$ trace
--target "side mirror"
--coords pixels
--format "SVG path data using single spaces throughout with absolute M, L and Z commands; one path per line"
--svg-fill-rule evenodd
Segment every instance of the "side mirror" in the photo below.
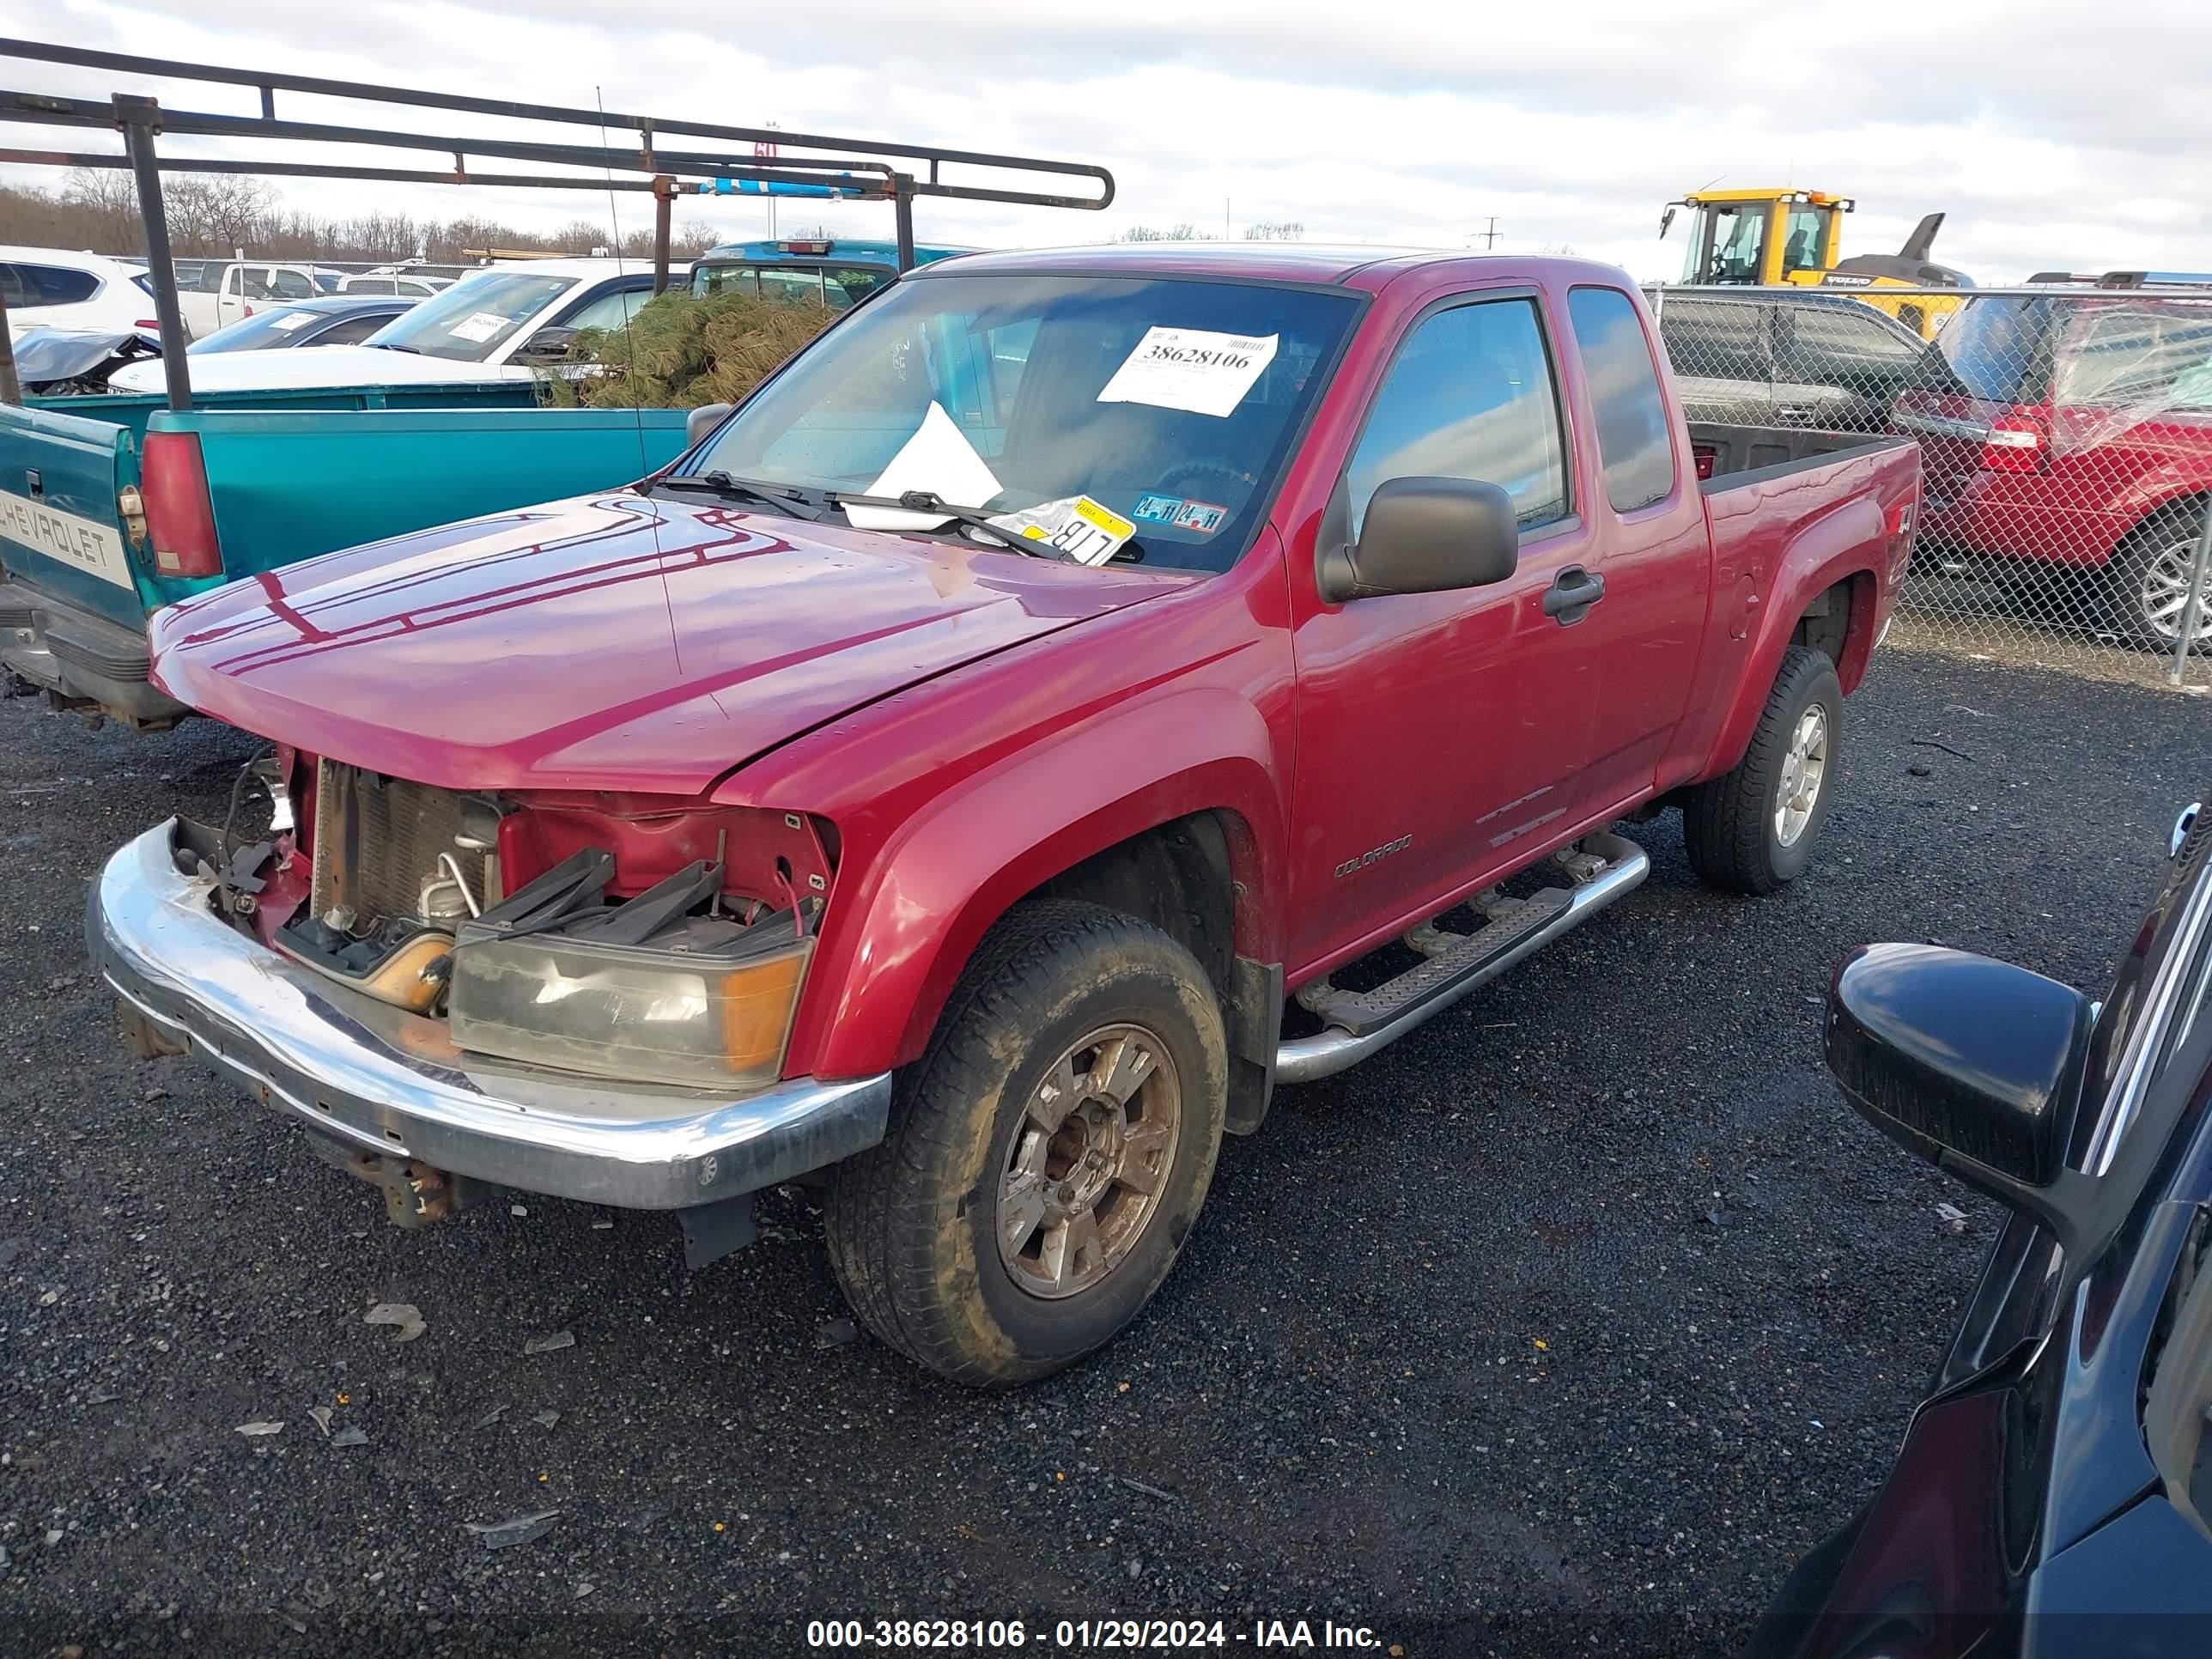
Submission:
M 1455 590 L 1492 584 L 1511 576 L 1517 566 L 1519 532 L 1515 510 L 1507 492 L 1493 483 L 1441 477 L 1405 477 L 1388 480 L 1378 487 L 1369 501 L 1357 544 L 1324 553 L 1319 573 L 1322 597 L 1333 603 L 1365 597 Z
M 1675 207 L 1669 205 L 1664 209 L 1660 224 L 1659 235 L 1660 240 L 1665 240 L 1675 216 Z
M 551 363 L 564 361 L 577 334 L 576 329 L 556 325 L 542 328 L 532 333 L 514 353 L 515 362 Z
M 734 410 L 735 405 L 728 403 L 714 403 L 695 409 L 687 416 L 685 433 L 687 448 L 695 447 L 707 438 Z
M 1826 1020 L 1826 1060 L 1851 1105 L 1891 1138 L 2011 1206 L 2069 1231 L 2075 1206 L 2064 1189 L 2078 1180 L 2063 1163 L 2078 1114 L 2094 1016 L 2094 1005 L 2072 988 L 2023 969 L 1969 952 L 1920 945 L 1884 944 L 1860 947 L 1844 960 L 1830 990 Z

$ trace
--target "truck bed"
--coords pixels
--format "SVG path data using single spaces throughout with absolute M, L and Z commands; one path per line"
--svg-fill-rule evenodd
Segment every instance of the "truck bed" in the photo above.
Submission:
M 1841 459 L 1846 452 L 1869 451 L 1909 443 L 1911 440 L 1884 434 L 1826 431 L 1802 428 L 1776 428 L 1690 421 L 1688 424 L 1701 489 L 1707 495 Z
M 184 711 L 148 684 L 144 627 L 150 611 L 204 589 L 346 547 L 600 488 L 613 488 L 660 468 L 684 448 L 686 410 L 536 408 L 534 387 L 523 383 L 481 386 L 364 388 L 232 394 L 174 413 L 159 395 L 84 397 L 0 407 L 0 667 L 66 702 L 87 703 L 136 723 L 162 723 Z M 146 439 L 167 432 L 194 439 L 222 558 L 219 574 L 185 577 L 160 571 L 144 520 L 126 521 L 121 497 L 138 489 Z

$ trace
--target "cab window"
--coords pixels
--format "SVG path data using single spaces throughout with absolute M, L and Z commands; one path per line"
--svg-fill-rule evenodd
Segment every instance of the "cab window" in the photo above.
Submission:
M 1787 209 L 1781 269 L 1785 274 L 1793 270 L 1821 269 L 1832 209 L 1795 204 Z
M 1710 280 L 1714 283 L 1753 284 L 1759 283 L 1769 207 L 1765 202 L 1717 206 L 1711 209 L 1713 230 Z
M 586 301 L 562 319 L 561 325 L 575 329 L 611 329 L 624 327 L 652 297 L 648 289 L 635 288 L 604 293 Z
M 1635 307 L 1626 293 L 1605 288 L 1575 288 L 1568 295 L 1570 320 L 1593 409 L 1606 490 L 1610 505 L 1618 513 L 1632 512 L 1659 502 L 1673 493 L 1676 476 L 1668 416 L 1654 360 Z
M 1534 301 L 1516 298 L 1462 305 L 1431 314 L 1417 324 L 1400 349 L 1378 394 L 1348 469 L 1351 538 L 1356 542 L 1369 501 L 1381 483 L 1398 477 L 1437 476 L 1492 483 L 1509 493 L 1522 531 L 1557 521 L 1567 514 L 1563 426 L 1548 351 Z

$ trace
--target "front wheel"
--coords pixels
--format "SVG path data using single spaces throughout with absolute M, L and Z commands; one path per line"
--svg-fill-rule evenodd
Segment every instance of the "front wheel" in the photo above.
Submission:
M 1156 928 L 1093 904 L 1048 900 L 1019 905 L 988 933 L 954 993 L 922 1059 L 899 1075 L 886 1141 L 834 1170 L 824 1215 L 832 1269 L 857 1315 L 880 1340 L 929 1369 L 970 1386 L 1011 1386 L 1065 1368 L 1121 1333 L 1165 1278 L 1203 1202 L 1216 1161 L 1225 1111 L 1227 1063 L 1221 1012 L 1203 970 L 1188 951 Z
M 1692 869 L 1711 886 L 1756 895 L 1770 893 L 1803 872 L 1826 815 L 1839 767 L 1843 696 L 1833 664 L 1822 651 L 1794 645 L 1785 655 L 1745 756 L 1732 771 L 1692 788 L 1683 806 L 1685 844 Z

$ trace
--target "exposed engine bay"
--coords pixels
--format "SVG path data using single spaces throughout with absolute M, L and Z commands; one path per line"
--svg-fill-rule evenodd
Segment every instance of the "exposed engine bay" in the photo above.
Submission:
M 777 1072 L 834 873 L 834 830 L 808 815 L 600 793 L 521 798 L 434 788 L 330 761 L 283 755 L 259 763 L 277 807 L 267 837 L 241 851 L 230 825 L 196 855 L 216 878 L 230 919 L 293 960 L 380 1002 L 446 1022 L 457 1047 L 495 1059 L 605 1077 L 711 1089 L 771 1080 Z

